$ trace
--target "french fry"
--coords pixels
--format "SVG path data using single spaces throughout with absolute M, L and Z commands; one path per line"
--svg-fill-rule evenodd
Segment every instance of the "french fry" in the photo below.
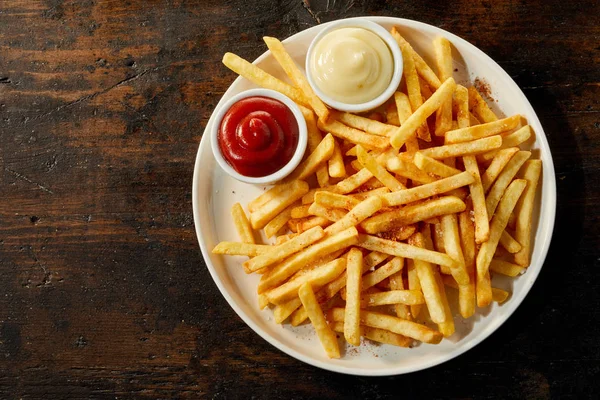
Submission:
M 310 205 L 300 205 L 302 206 L 297 206 L 292 208 L 291 211 L 291 218 L 296 219 L 305 218 L 311 215 L 309 212 Z
M 427 343 L 434 344 L 438 344 L 442 339 L 442 334 L 432 329 L 420 324 L 384 314 L 365 310 L 361 310 L 361 323 L 367 326 L 386 330 Z M 337 308 L 332 308 L 333 312 L 339 312 Z
M 376 196 L 382 196 L 391 192 L 390 191 L 387 187 L 382 187 L 374 189 L 365 191 L 366 192 L 354 193 L 350 194 L 347 196 L 357 200 L 362 201 L 368 198 Z
M 425 301 L 422 292 L 418 290 L 394 290 L 390 291 L 363 295 L 361 301 L 363 308 L 384 305 L 396 304 L 415 305 L 420 305 L 425 303 Z
M 390 290 L 405 290 L 404 277 L 403 279 L 402 269 L 396 273 L 390 276 L 389 279 Z M 408 320 L 412 320 L 411 310 L 409 306 L 402 304 L 395 304 L 394 307 L 397 317 L 403 319 Z M 401 260 L 404 258 L 397 257 Z
M 389 261 L 385 264 L 378 268 L 376 270 L 365 275 L 362 280 L 361 293 L 381 282 L 385 279 L 389 277 L 402 270 L 404 265 L 404 260 L 400 257 L 394 257 Z
M 516 277 L 522 274 L 525 270 L 525 268 L 515 264 L 505 261 L 497 259 L 492 259 L 489 268 L 493 272 L 498 273 L 503 275 L 512 277 Z
M 414 59 L 416 68 L 418 73 L 428 85 L 435 89 L 438 89 L 442 83 L 435 73 L 427 64 L 423 59 L 410 45 L 400 34 L 394 26 L 391 31 L 392 35 L 400 46 L 408 44 L 408 48 Z
M 232 208 L 231 213 L 234 224 L 242 242 L 247 243 L 255 243 L 254 234 L 252 228 L 240 203 L 235 203 Z
M 284 181 L 288 182 L 300 179 L 304 179 L 314 173 L 330 159 L 334 153 L 336 143 L 332 135 L 328 133 L 314 151 L 295 169 L 293 173 L 288 176 Z
M 474 87 L 470 87 L 468 90 L 469 98 L 469 107 L 478 119 L 486 123 L 491 122 L 498 120 L 498 118 L 489 107 L 485 101 Z
M 359 241 L 355 244 L 358 246 L 368 250 L 375 251 L 399 257 L 421 260 L 449 267 L 454 267 L 454 260 L 445 254 L 402 243 L 379 238 L 371 235 L 359 234 Z
M 390 137 L 396 128 L 395 126 L 383 123 L 372 119 L 359 116 L 354 114 L 343 112 L 335 115 L 336 119 L 346 125 L 353 128 L 358 129 L 373 135 Z
M 463 201 L 453 196 L 446 196 L 441 198 L 426 201 L 418 204 L 405 206 L 405 207 L 382 213 L 367 219 L 360 224 L 361 228 L 369 234 L 373 234 L 412 224 L 449 213 L 454 213 L 463 211 L 466 207 Z
M 515 262 L 520 265 L 526 267 L 530 265 L 531 249 L 531 241 L 532 219 L 535 197 L 542 169 L 542 164 L 541 160 L 531 160 L 526 162 L 519 176 L 528 182 L 527 187 L 522 197 L 517 204 L 516 213 L 517 217 L 515 235 L 518 242 L 522 245 L 522 249 L 515 254 Z
M 305 221 L 301 222 L 298 226 L 298 230 L 299 232 L 303 232 L 312 228 L 316 226 L 320 226 L 324 228 L 330 226 L 332 223 L 329 219 L 324 217 L 318 216 L 314 216 L 314 217 L 306 219 Z
M 446 316 L 446 320 L 438 325 L 438 330 L 442 333 L 444 337 L 448 337 L 455 333 L 455 326 L 451 310 L 449 304 L 444 286 L 441 275 L 437 273 L 436 279 L 438 286 L 440 289 L 441 297 L 444 310 Z
M 425 183 L 430 183 L 436 181 L 431 176 L 421 170 L 414 164 L 410 161 L 403 157 L 395 157 L 388 159 L 387 164 L 388 169 L 396 174 L 401 176 L 412 180 L 422 184 Z
M 288 222 L 291 218 L 291 211 L 295 206 L 292 204 L 282 211 L 274 218 L 265 225 L 264 230 L 266 237 L 270 238 L 276 235 Z
M 325 218 L 331 221 L 336 222 L 343 218 L 347 213 L 345 210 L 325 207 L 316 203 L 312 203 L 309 208 L 309 212 L 313 215 Z
M 486 206 L 488 213 L 488 218 L 491 218 L 506 189 L 511 183 L 521 167 L 531 156 L 531 152 L 527 151 L 520 151 L 514 155 L 504 168 L 487 194 L 486 202 Z
M 321 343 L 327 354 L 331 358 L 340 358 L 340 353 L 336 335 L 329 327 L 326 321 L 320 306 L 316 300 L 315 295 L 309 283 L 306 283 L 300 287 L 299 292 L 300 299 L 313 325 Z
M 380 197 L 371 197 L 361 202 L 346 214 L 343 218 L 325 229 L 327 233 L 332 235 L 357 225 L 378 211 L 383 207 L 383 203 Z
M 253 200 L 249 202 L 247 206 L 250 213 L 253 213 L 273 199 L 285 192 L 291 190 L 292 187 L 296 185 L 294 182 L 283 184 L 279 184 L 275 185 L 270 189 L 259 196 Z
M 450 144 L 467 142 L 492 136 L 508 131 L 517 127 L 520 123 L 521 119 L 521 115 L 515 115 L 510 117 L 495 121 L 450 131 L 446 132 L 445 139 L 445 144 Z
M 439 161 L 432 158 L 426 156 L 419 152 L 414 155 L 414 164 L 420 169 L 426 173 L 433 174 L 445 178 L 455 175 L 460 173 L 461 171 L 455 168 L 449 166 Z
M 456 86 L 454 79 L 450 78 L 443 83 L 429 99 L 410 116 L 406 122 L 399 127 L 390 140 L 390 142 L 394 148 L 398 149 L 405 143 L 406 139 L 416 131 L 418 127 L 425 123 L 427 118 L 431 115 L 449 98 L 451 98 Z
M 301 91 L 307 99 L 311 107 L 319 117 L 319 120 L 327 121 L 329 116 L 329 110 L 312 89 L 308 81 L 287 52 L 281 42 L 275 38 L 265 36 L 263 39 L 274 57 L 288 76 Z
M 358 160 L 364 168 L 368 169 L 377 179 L 392 191 L 396 191 L 401 189 L 405 189 L 405 186 L 403 185 L 395 178 L 381 166 L 377 163 L 376 159 L 370 155 L 360 146 L 357 146 L 357 152 Z
M 441 217 L 441 225 L 443 233 L 445 251 L 455 262 L 453 267 L 451 267 L 451 272 L 454 279 L 462 286 L 470 284 L 470 278 L 466 268 L 464 257 L 460 243 L 460 237 L 458 229 L 458 222 L 455 214 L 446 214 Z
M 293 233 L 289 234 L 286 234 L 278 236 L 276 238 L 275 246 L 281 245 L 282 244 L 290 240 L 298 235 L 297 233 Z
M 492 288 L 492 300 L 500 304 L 506 301 L 510 293 L 501 289 L 496 288 Z
M 386 122 L 388 125 L 399 126 L 400 124 L 399 118 L 398 115 L 398 111 L 396 105 L 392 103 L 390 103 L 386 109 Z M 408 98 L 405 99 L 408 101 Z M 410 105 L 409 108 L 410 110 Z
M 510 160 L 519 150 L 519 148 L 514 147 L 512 148 L 504 149 L 497 152 L 491 163 L 484 173 L 481 177 L 484 192 L 487 192 Z
M 291 99 L 295 102 L 307 106 L 309 102 L 302 92 L 296 88 L 283 82 L 264 71 L 255 65 L 250 63 L 247 61 L 232 53 L 226 53 L 223 57 L 222 61 L 225 66 L 237 74 L 246 78 L 261 87 L 277 91 L 283 94 Z
M 270 303 L 277 305 L 283 304 L 287 301 L 297 296 L 299 288 L 306 283 L 310 283 L 311 286 L 320 287 L 330 282 L 339 276 L 346 268 L 346 258 L 339 258 L 296 277 L 295 279 L 292 279 L 282 285 L 265 292 L 268 298 Z
M 350 210 L 360 203 L 360 201 L 352 197 L 329 192 L 317 192 L 315 195 L 315 203 L 329 208 L 340 208 Z
M 296 297 L 280 305 L 275 306 L 273 310 L 274 318 L 276 324 L 281 324 L 295 311 L 302 306 L 301 300 L 297 297 Z
M 414 264 L 415 260 L 409 259 L 407 262 L 407 277 L 408 289 L 412 291 L 416 291 L 420 293 L 422 292 L 422 290 L 418 275 L 416 268 Z M 411 316 L 415 319 L 419 317 L 422 306 L 419 304 L 414 304 L 410 306 L 411 312 Z
M 452 78 L 453 72 L 451 48 L 450 42 L 445 37 L 438 37 L 433 41 L 433 45 L 436 58 L 436 62 L 438 70 L 438 75 L 441 81 L 445 81 L 450 78 Z M 436 111 L 435 135 L 442 136 L 451 129 L 452 121 L 452 97 L 447 97 Z
M 412 340 L 404 336 L 385 330 L 361 325 L 360 328 L 360 335 L 372 341 L 401 347 L 409 347 L 412 341 Z M 344 322 L 339 322 L 335 321 L 330 324 L 331 327 L 335 332 L 344 333 Z
M 453 98 L 453 106 L 456 110 L 457 124 L 457 129 L 465 128 L 471 126 L 470 122 L 469 109 L 469 102 L 468 89 L 461 85 L 457 85 Z
M 386 206 L 395 206 L 409 203 L 424 199 L 429 197 L 446 193 L 457 188 L 471 184 L 475 178 L 469 173 L 465 171 L 459 174 L 417 187 L 398 191 L 382 195 L 382 198 Z
M 476 243 L 480 244 L 488 240 L 489 236 L 489 218 L 487 210 L 486 201 L 477 163 L 474 156 L 465 156 L 463 159 L 466 171 L 471 174 L 474 180 L 472 184 L 469 187 L 473 206 L 475 225 L 475 235 Z
M 347 273 L 346 294 L 346 300 L 344 326 L 344 337 L 349 343 L 355 346 L 360 345 L 360 298 L 362 275 L 362 268 L 363 258 L 360 249 L 352 248 L 348 255 Z
M 332 156 L 331 157 L 328 162 L 328 169 L 330 177 L 338 178 L 342 178 L 346 177 L 346 171 L 345 167 L 342 153 L 339 145 L 336 140 Z
M 484 153 L 499 148 L 502 143 L 502 138 L 500 135 L 496 135 L 468 142 L 452 144 L 420 150 L 422 154 L 435 159 L 439 159 Z
M 466 268 L 470 280 L 469 285 L 462 286 L 462 290 L 459 291 L 459 309 L 462 317 L 466 319 L 470 317 L 475 313 L 476 299 L 476 291 L 475 284 L 476 280 L 475 267 L 475 256 L 476 252 L 475 245 L 475 233 L 474 222 L 471 220 L 469 208 L 458 215 L 458 219 L 460 235 L 460 239 Z
M 309 153 L 313 153 L 321 142 L 323 138 L 322 134 L 318 128 L 316 119 L 313 111 L 301 106 L 301 110 L 304 116 L 307 127 L 307 135 L 308 141 L 307 145 Z M 320 187 L 324 187 L 329 186 L 329 174 L 327 166 L 323 165 L 317 169 L 316 174 L 318 183 Z
M 492 219 L 490 230 L 490 237 L 488 241 L 482 244 L 476 260 L 477 276 L 477 302 L 479 307 L 484 307 L 490 304 L 492 300 L 491 286 L 489 279 L 489 267 L 502 233 L 506 227 L 510 214 L 513 210 L 519 198 L 527 185 L 527 181 L 522 179 L 516 179 L 507 188 L 498 205 L 498 209 Z
M 397 111 L 396 115 L 398 118 L 398 125 L 402 125 L 405 124 L 412 114 L 412 110 L 408 96 L 401 92 L 396 92 L 394 96 Z M 405 131 L 397 140 L 401 142 L 405 143 L 406 151 L 411 154 L 412 154 L 419 150 L 419 148 L 416 131 Z
M 258 297 L 258 303 L 259 309 L 263 310 L 264 309 L 269 306 L 269 302 L 267 296 L 263 294 L 259 294 Z
M 473 126 L 481 124 L 481 122 L 474 114 L 470 112 L 469 114 L 469 118 L 470 126 Z
M 411 111 L 415 111 L 423 104 L 423 98 L 421 94 L 420 86 L 414 59 L 412 55 L 410 45 L 406 42 L 401 42 L 400 46 L 403 56 L 403 69 L 404 79 L 411 108 Z M 430 142 L 431 138 L 427 123 L 422 124 L 417 130 L 417 136 L 423 140 Z
M 489 152 L 478 155 L 477 157 L 480 162 L 485 163 L 492 161 L 496 154 L 500 150 L 518 146 L 529 139 L 532 134 L 531 126 L 527 125 L 510 134 L 503 136 L 503 142 L 499 150 Z
M 253 229 L 261 229 L 271 220 L 287 207 L 299 199 L 308 192 L 309 188 L 308 183 L 298 180 L 293 182 L 289 189 L 275 196 L 260 208 L 250 214 L 250 219 Z
M 263 293 L 272 288 L 282 283 L 288 278 L 308 264 L 322 257 L 341 249 L 346 248 L 356 243 L 358 239 L 358 231 L 353 227 L 329 236 L 286 259 L 283 263 L 279 264 L 268 273 L 263 275 L 258 286 L 258 292 Z
M 213 248 L 212 252 L 213 254 L 236 255 L 254 257 L 267 252 L 271 250 L 271 246 L 267 245 L 251 244 L 247 243 L 233 242 L 224 241 L 219 243 Z
M 347 140 L 355 144 L 359 144 L 370 149 L 386 149 L 389 145 L 389 140 L 387 137 L 372 135 L 360 130 L 346 126 L 346 125 L 338 121 L 334 120 L 326 122 L 319 120 L 318 125 L 321 130 L 328 132 L 341 139 Z
M 520 251 L 522 247 L 520 243 L 517 241 L 505 230 L 502 234 L 500 238 L 500 243 L 508 252 L 512 254 L 516 253 Z
M 247 271 L 253 272 L 269 266 L 283 260 L 287 257 L 300 251 L 308 246 L 324 237 L 325 233 L 321 227 L 315 227 L 309 230 L 308 230 L 279 246 L 275 246 L 268 252 L 253 258 L 247 261 L 243 264 Z

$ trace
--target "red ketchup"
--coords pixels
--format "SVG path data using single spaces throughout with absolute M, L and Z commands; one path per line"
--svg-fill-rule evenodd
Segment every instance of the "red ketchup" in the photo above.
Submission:
M 290 161 L 297 147 L 299 139 L 299 130 L 297 122 L 291 110 L 279 100 L 257 96 L 243 99 L 235 103 L 226 113 L 219 128 L 218 141 L 221 152 L 229 164 L 240 174 L 250 177 L 261 177 L 269 175 L 279 170 Z

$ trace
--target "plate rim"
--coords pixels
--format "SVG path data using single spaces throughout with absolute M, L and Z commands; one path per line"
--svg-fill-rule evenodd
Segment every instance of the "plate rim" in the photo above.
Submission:
M 532 116 L 542 132 L 536 132 L 536 140 L 540 140 L 548 149 L 549 163 L 544 163 L 544 174 L 548 176 L 548 182 L 544 182 L 549 193 L 544 200 L 549 208 L 548 231 L 543 239 L 538 268 L 529 272 L 529 279 L 516 297 L 512 296 L 510 306 L 498 320 L 493 328 L 488 327 L 487 332 L 482 332 L 480 336 L 440 357 L 418 365 L 414 368 L 404 366 L 388 367 L 377 369 L 363 369 L 327 363 L 311 357 L 289 347 L 266 332 L 241 310 L 226 289 L 210 259 L 211 252 L 207 247 L 202 235 L 198 197 L 198 178 L 202 165 L 201 155 L 207 145 L 210 149 L 209 138 L 206 132 L 213 122 L 214 111 L 222 104 L 227 93 L 233 85 L 243 78 L 239 76 L 230 84 L 215 107 L 204 129 L 197 152 L 194 167 L 192 187 L 192 203 L 195 231 L 207 269 L 222 295 L 238 316 L 257 334 L 269 343 L 284 353 L 310 365 L 329 371 L 358 376 L 395 376 L 420 371 L 442 364 L 467 352 L 488 338 L 502 326 L 521 305 L 535 283 L 544 265 L 552 239 L 556 215 L 556 178 L 552 153 L 542 125 L 533 107 L 521 89 L 507 72 L 493 59 L 477 47 L 466 40 L 444 29 L 423 22 L 403 18 L 380 16 L 364 16 L 345 19 L 367 19 L 377 23 L 393 24 L 435 33 L 442 33 L 451 40 L 467 46 L 481 57 L 487 60 L 489 67 L 522 95 L 528 108 L 527 115 Z M 333 20 L 300 31 L 282 41 L 285 44 L 297 35 L 306 31 L 319 30 L 338 20 Z M 254 65 L 271 55 L 268 49 L 253 61 Z

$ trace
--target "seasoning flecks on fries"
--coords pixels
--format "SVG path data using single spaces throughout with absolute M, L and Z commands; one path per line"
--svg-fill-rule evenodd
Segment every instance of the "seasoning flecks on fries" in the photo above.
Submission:
M 406 348 L 415 340 L 434 345 L 455 332 L 454 308 L 464 318 L 471 318 L 478 307 L 509 301 L 510 293 L 492 285 L 495 274 L 516 278 L 527 271 L 532 251 L 532 220 L 543 163 L 522 147 L 534 134 L 521 115 L 497 116 L 471 82 L 458 82 L 452 67 L 452 45 L 446 38 L 438 38 L 430 47 L 436 66 L 432 69 L 395 27 L 391 31 L 404 56 L 405 81 L 388 102 L 374 113 L 360 115 L 329 109 L 311 89 L 303 73 L 276 38 L 264 38 L 268 46 L 292 84 L 288 84 L 229 52 L 222 59 L 227 67 L 261 87 L 277 90 L 299 104 L 309 129 L 309 148 L 303 162 L 284 180 L 245 205 L 236 203 L 231 211 L 240 242 L 223 241 L 215 246 L 212 253 L 249 257 L 241 265 L 247 273 L 261 274 L 257 290 L 260 307 L 272 307 L 276 323 L 296 326 L 310 320 L 328 356 L 337 359 L 341 355 L 335 331 L 351 345 L 359 346 L 361 338 Z M 458 300 L 446 295 L 446 288 L 458 289 Z M 260 244 L 261 231 L 272 244 Z

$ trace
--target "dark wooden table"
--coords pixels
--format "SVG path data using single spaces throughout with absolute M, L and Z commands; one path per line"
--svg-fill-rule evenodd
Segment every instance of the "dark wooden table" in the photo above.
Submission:
M 0 13 L 0 398 L 279 398 L 372 398 L 395 397 L 528 398 L 589 397 L 600 392 L 599 203 L 600 135 L 600 3 L 596 1 L 417 1 L 279 0 L 250 2 L 238 0 L 110 0 L 61 1 L 1 0 Z M 409 18 L 439 26 L 467 39 L 495 59 L 518 83 L 532 103 L 548 135 L 557 172 L 558 216 L 551 251 L 536 285 L 514 316 L 485 342 L 457 359 L 423 372 L 388 378 L 357 378 L 326 372 L 304 364 L 274 349 L 245 325 L 222 298 L 207 270 L 199 250 L 193 226 L 191 199 L 192 170 L 201 134 L 214 106 L 235 77 L 219 61 L 226 50 L 252 60 L 264 51 L 263 34 L 284 38 L 321 22 L 360 15 L 382 15 Z

